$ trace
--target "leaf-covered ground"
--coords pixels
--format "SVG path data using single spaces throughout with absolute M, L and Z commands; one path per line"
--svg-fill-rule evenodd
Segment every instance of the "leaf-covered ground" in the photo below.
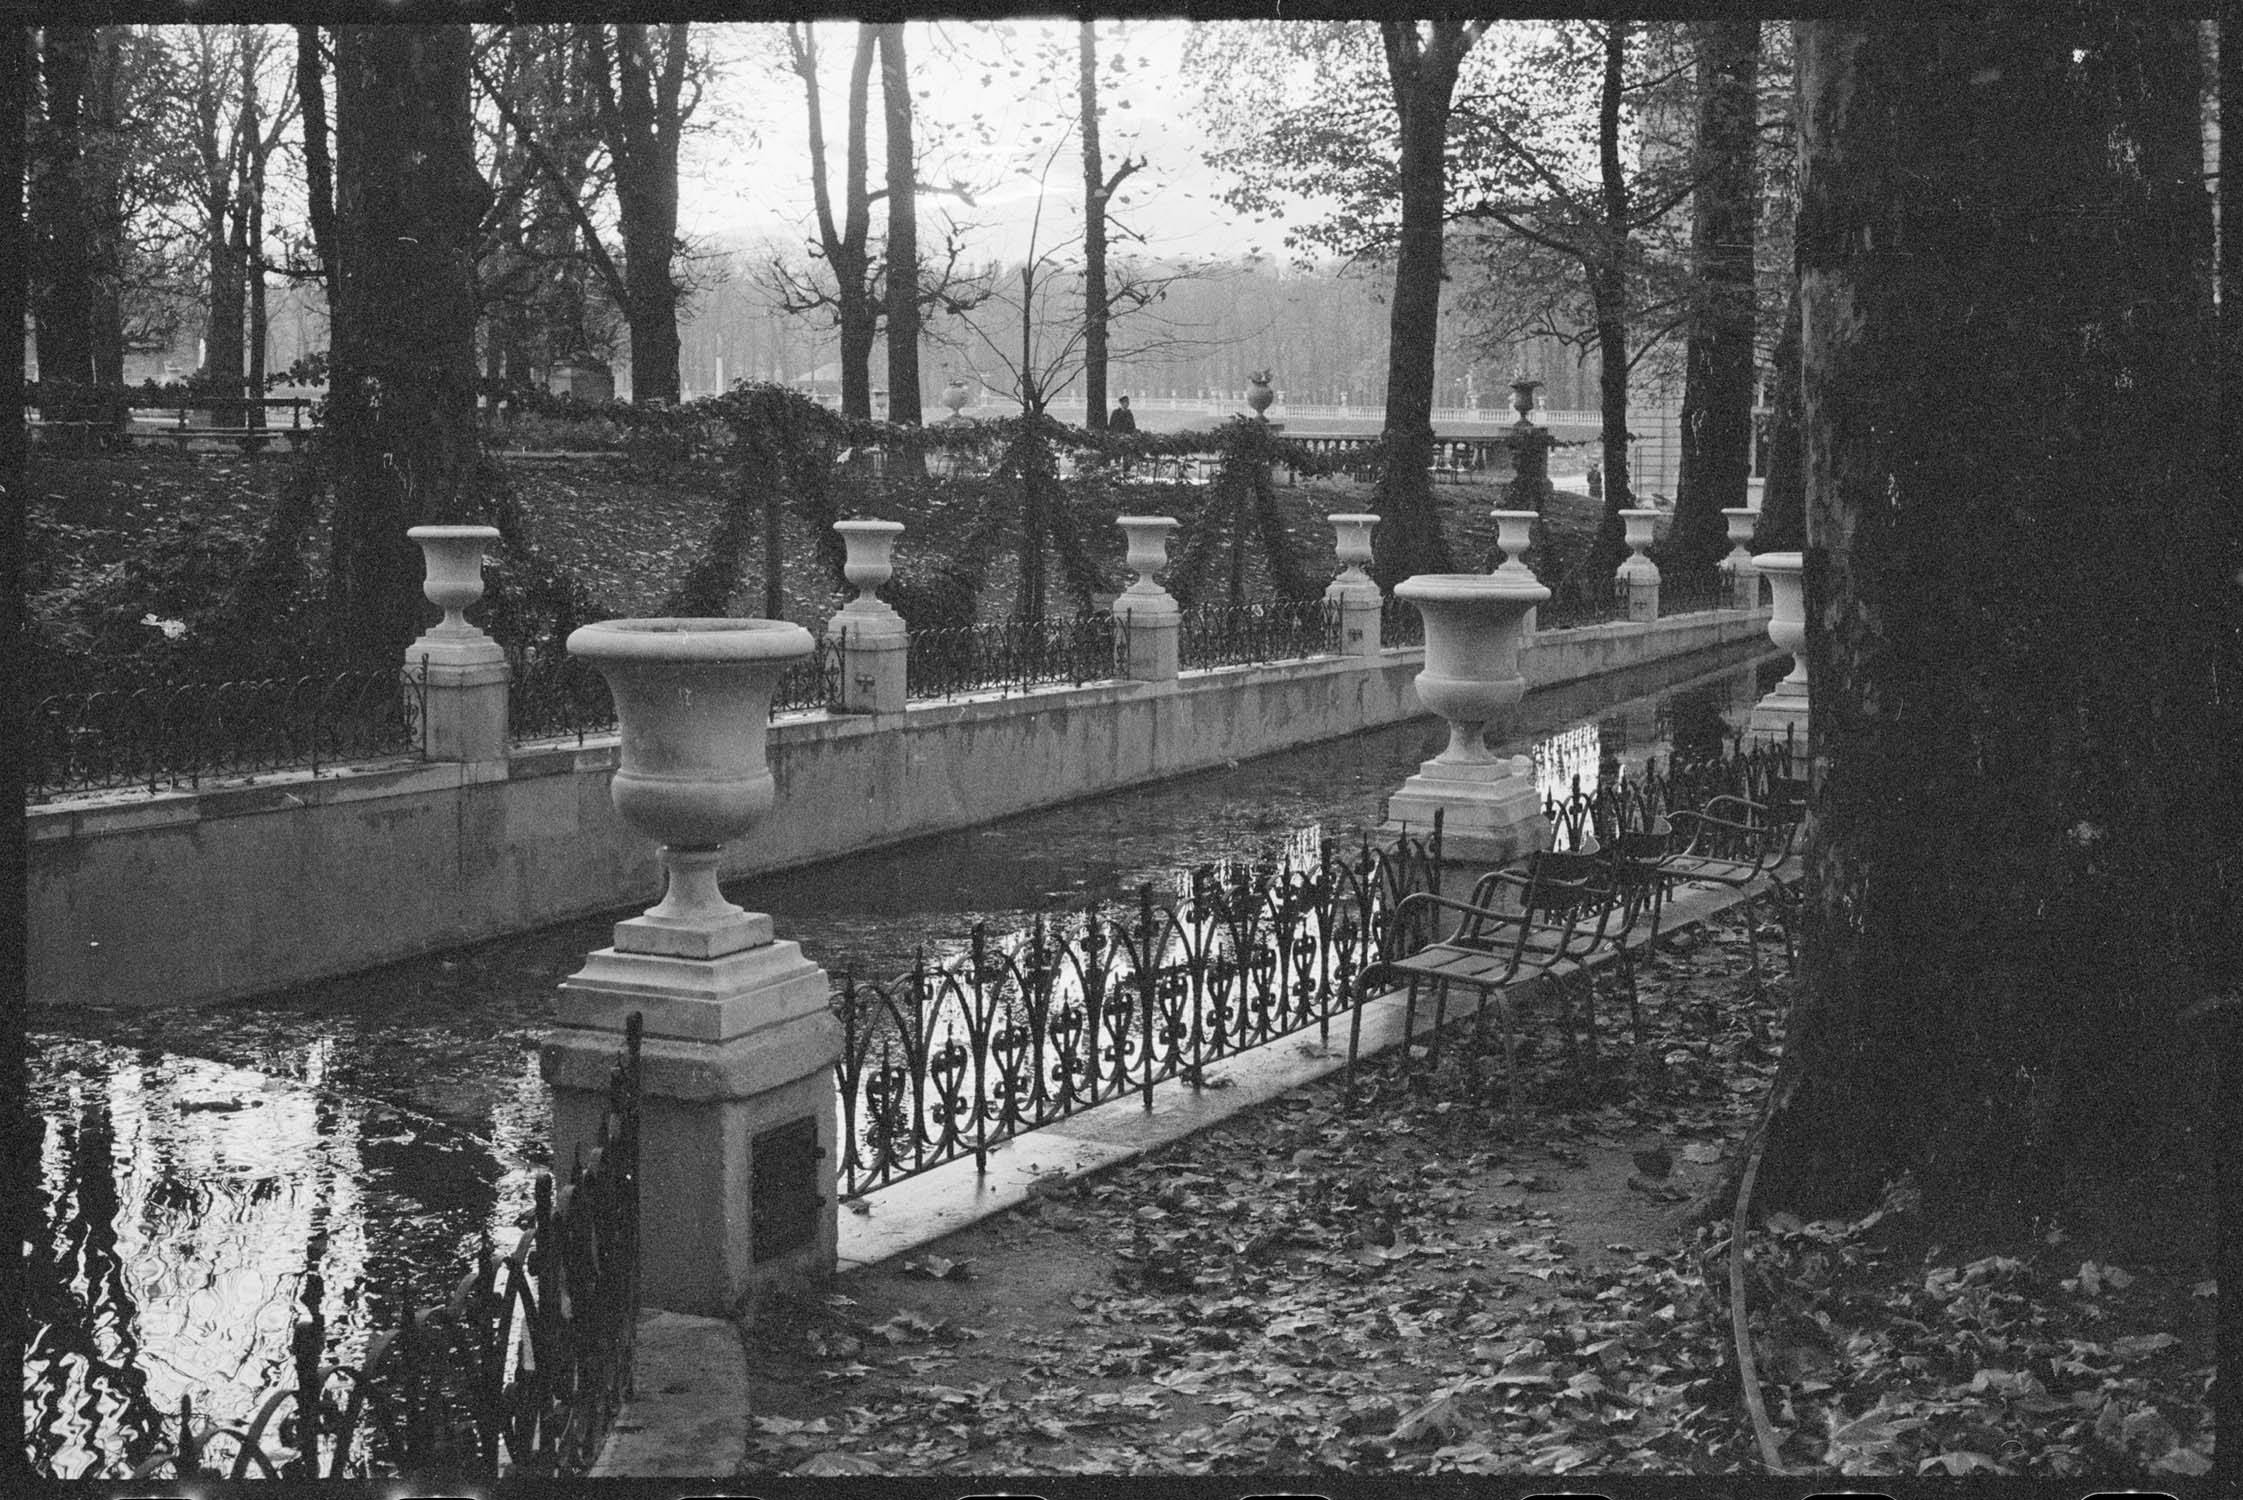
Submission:
M 1492 1066 L 1473 1072 L 1469 1033 L 1359 1080 L 1354 1108 L 1335 1077 L 1106 1175 L 1052 1185 L 1028 1205 L 771 1311 L 751 1328 L 752 1473 L 1560 1474 L 1761 1471 L 1731 1352 L 1725 1223 L 1687 1232 L 1684 1209 L 1739 1144 L 1773 1074 L 1783 992 L 1752 994 L 1739 917 L 1681 942 L 1645 979 L 1649 1045 L 1629 1047 L 1623 1006 L 1605 998 L 1600 1055 L 1570 1060 L 1546 1014 L 1538 1018 L 1529 1109 L 1507 1116 Z M 2190 1475 L 2208 1463 L 2211 1290 L 2202 1259 L 2115 1264 L 2053 1229 L 2023 1251 L 1929 1245 L 1905 1184 L 1882 1209 L 1848 1225 L 1778 1219 L 1753 1231 L 1749 1298 L 1762 1388 L 1790 1470 L 1857 1474 Z

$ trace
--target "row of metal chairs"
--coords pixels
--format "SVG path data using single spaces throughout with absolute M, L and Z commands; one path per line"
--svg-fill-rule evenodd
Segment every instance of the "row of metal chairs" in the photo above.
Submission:
M 1677 886 L 1700 882 L 1740 889 L 1759 883 L 1791 857 L 1805 809 L 1805 781 L 1778 777 L 1765 801 L 1719 795 L 1697 810 L 1676 811 L 1644 828 L 1567 851 L 1538 851 L 1520 863 L 1483 875 L 1466 901 L 1422 891 L 1406 898 L 1396 914 L 1406 931 L 1414 921 L 1435 936 L 1408 956 L 1373 965 L 1360 977 L 1362 999 L 1381 987 L 1407 984 L 1403 1035 L 1414 1037 L 1419 993 L 1430 985 L 1434 1012 L 1428 1059 L 1436 1069 L 1450 989 L 1460 984 L 1480 992 L 1475 1031 L 1484 1043 L 1487 1015 L 1493 1010 L 1501 1027 L 1506 1096 L 1516 1099 L 1517 1027 L 1513 992 L 1528 979 L 1543 978 L 1556 998 L 1568 1052 L 1577 1048 L 1570 995 L 1578 989 L 1582 1037 L 1594 1049 L 1593 968 L 1611 960 L 1622 975 L 1636 1046 L 1647 1044 L 1635 974 L 1635 933 L 1647 922 L 1646 952 L 1658 943 L 1667 894 Z M 1762 984 L 1757 925 L 1747 921 L 1754 986 Z M 1791 913 L 1785 887 L 1771 880 L 1790 949 Z

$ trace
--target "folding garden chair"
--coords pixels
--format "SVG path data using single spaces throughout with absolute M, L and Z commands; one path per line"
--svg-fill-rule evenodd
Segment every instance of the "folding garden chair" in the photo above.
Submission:
M 1651 834 L 1665 843 L 1655 865 L 1663 883 L 1704 882 L 1741 890 L 1771 874 L 1792 855 L 1806 807 L 1806 780 L 1796 777 L 1774 776 L 1765 802 L 1732 795 L 1715 796 L 1702 809 L 1675 811 L 1655 825 Z M 1787 958 L 1792 957 L 1792 894 L 1777 881 L 1769 882 L 1785 930 Z M 1757 924 L 1746 921 L 1751 970 L 1756 987 L 1763 983 L 1757 945 Z M 1659 908 L 1653 909 L 1652 942 L 1658 937 Z M 1651 836 L 1641 847 L 1653 848 Z

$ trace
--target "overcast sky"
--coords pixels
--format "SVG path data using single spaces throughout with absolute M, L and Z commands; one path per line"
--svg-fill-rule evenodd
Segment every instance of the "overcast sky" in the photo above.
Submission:
M 940 210 L 947 209 L 972 228 L 967 241 L 975 259 L 1015 260 L 1025 253 L 1039 195 L 1032 162 L 1050 149 L 1074 108 L 1075 22 L 1010 21 L 979 25 L 911 22 L 905 36 L 912 69 L 919 145 L 947 136 L 951 169 L 984 187 L 971 208 L 933 197 L 922 203 L 922 256 L 935 251 Z M 689 142 L 681 167 L 681 227 L 690 234 L 735 240 L 769 236 L 796 243 L 813 234 L 806 105 L 800 79 L 783 69 L 783 28 L 777 25 L 711 24 L 705 27 L 725 75 L 715 89 L 725 118 Z M 1230 179 L 1201 163 L 1204 141 L 1193 111 L 1198 91 L 1183 78 L 1182 55 L 1189 22 L 1106 21 L 1099 28 L 1101 59 L 1125 58 L 1124 81 L 1103 91 L 1102 147 L 1110 172 L 1125 153 L 1145 156 L 1148 165 L 1124 184 L 1118 218 L 1145 235 L 1150 252 L 1227 255 L 1279 250 L 1276 232 L 1237 218 L 1215 198 Z M 856 24 L 827 21 L 816 28 L 831 182 L 838 214 L 847 78 Z M 1050 172 L 1042 242 L 1080 233 L 1080 143 L 1071 136 Z M 871 186 L 883 179 L 879 74 L 875 67 L 868 135 Z M 1060 47 L 1064 74 L 1038 77 L 1037 43 Z M 982 146 L 968 117 L 982 113 L 994 140 Z M 1008 48 L 1023 76 L 1009 77 L 1003 60 Z M 875 203 L 874 233 L 884 230 L 885 209 Z M 944 175 L 940 159 L 927 176 Z

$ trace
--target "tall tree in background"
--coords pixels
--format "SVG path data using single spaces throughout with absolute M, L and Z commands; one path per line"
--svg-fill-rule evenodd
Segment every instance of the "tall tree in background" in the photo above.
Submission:
M 31 226 L 32 309 L 36 327 L 36 350 L 41 381 L 89 387 L 95 383 L 93 320 L 95 286 L 85 187 L 84 105 L 95 42 L 94 27 L 50 26 L 41 29 L 38 48 L 38 101 L 30 153 L 29 209 Z M 51 421 L 84 417 L 78 397 L 64 398 L 58 393 L 41 411 Z
M 1105 170 L 1101 143 L 1096 22 L 1087 18 L 1079 23 L 1078 82 L 1084 189 L 1084 365 L 1086 426 L 1094 431 L 1106 430 L 1108 418 L 1108 373 L 1113 306 L 1107 269 L 1108 219 L 1115 194 L 1124 180 L 1145 165 L 1144 158 L 1124 159 L 1109 176 Z
M 611 162 L 623 256 L 623 307 L 630 333 L 633 402 L 676 402 L 680 393 L 677 316 L 680 300 L 674 265 L 677 249 L 679 143 L 697 101 L 698 90 L 687 92 L 691 24 L 681 21 L 653 27 L 638 23 L 592 24 L 582 28 L 590 60 L 596 118 Z
M 1751 463 L 1756 311 L 1755 245 L 1758 209 L 1756 80 L 1761 26 L 1755 18 L 1694 22 L 1692 38 L 1698 93 L 1691 246 L 1694 281 L 1685 355 L 1686 379 L 1680 419 L 1681 453 L 1669 554 L 1682 571 L 1709 573 L 1728 547 L 1721 509 L 1744 506 Z
M 1446 571 L 1450 562 L 1431 494 L 1435 352 L 1443 271 L 1443 226 L 1447 211 L 1447 152 L 1450 111 L 1462 61 L 1490 22 L 1442 19 L 1425 21 L 1395 20 L 1378 23 L 1398 125 L 1401 225 L 1395 254 L 1383 439 L 1384 454 L 1376 507 L 1386 519 L 1379 531 L 1375 574 L 1385 588 L 1415 573 Z
M 1807 841 L 1802 973 L 1761 1180 L 1767 1207 L 1857 1204 L 1903 1169 L 1949 1202 L 2039 1216 L 2084 1196 L 2167 1182 L 2206 1100 L 2206 1025 L 2194 1008 L 2233 985 L 2238 805 L 2219 793 L 2235 682 L 2235 581 L 2243 572 L 2237 512 L 2219 486 L 2210 220 L 2200 152 L 2196 23 L 2142 8 L 2076 7 L 1800 24 L 1803 148 L 1798 250 L 1803 299 L 1808 636 L 1817 783 Z
M 824 126 L 814 25 L 789 21 L 787 34 L 792 70 L 802 79 L 807 102 L 811 176 L 817 238 L 813 254 L 823 259 L 834 282 L 830 290 L 774 261 L 769 271 L 782 306 L 795 314 L 830 308 L 840 337 L 841 410 L 844 416 L 867 420 L 871 414 L 869 359 L 876 339 L 879 310 L 873 284 L 869 239 L 870 211 L 865 133 L 877 28 L 860 23 L 849 79 L 840 218 L 836 220 L 828 172 L 829 152 Z
M 473 504 L 465 489 L 476 459 L 474 232 L 491 195 L 475 168 L 468 92 L 471 40 L 468 26 L 352 25 L 337 29 L 335 81 L 335 251 L 328 430 L 336 468 L 337 497 L 331 582 L 336 654 L 344 664 L 380 667 L 397 662 L 422 621 L 419 553 L 404 533 L 414 523 L 469 519 Z
M 891 420 L 913 426 L 921 424 L 924 404 L 920 383 L 921 293 L 917 231 L 918 189 L 909 80 L 903 24 L 895 21 L 878 27 L 884 111 L 888 226 L 885 253 L 888 411 Z

